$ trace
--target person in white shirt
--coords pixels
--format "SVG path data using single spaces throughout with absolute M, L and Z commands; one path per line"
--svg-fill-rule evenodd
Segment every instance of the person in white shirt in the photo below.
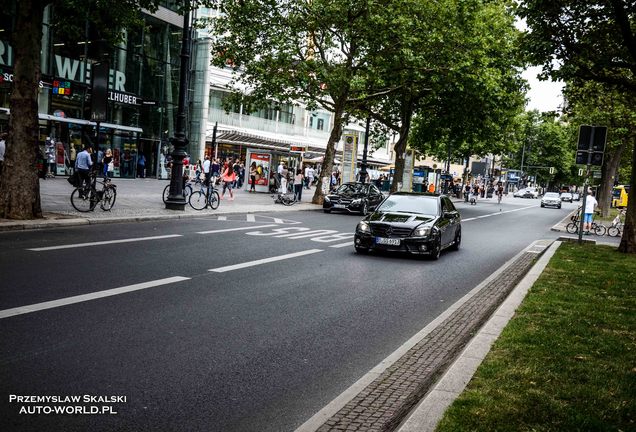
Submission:
M 202 168 L 204 174 L 205 180 L 205 185 L 208 186 L 210 181 L 211 175 L 210 170 L 211 164 L 210 157 L 205 155 L 205 159 L 203 163 Z
M 588 235 L 590 234 L 590 230 L 592 223 L 594 211 L 598 204 L 597 200 L 594 197 L 591 190 L 588 190 L 588 195 L 586 199 L 584 214 L 584 234 Z

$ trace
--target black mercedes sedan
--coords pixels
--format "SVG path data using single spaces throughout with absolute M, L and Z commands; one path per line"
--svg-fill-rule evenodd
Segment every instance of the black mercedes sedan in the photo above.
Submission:
M 377 250 L 403 252 L 428 255 L 433 259 L 438 259 L 442 250 L 448 248 L 458 251 L 461 241 L 461 217 L 449 198 L 444 195 L 421 193 L 395 193 L 386 198 L 377 209 L 366 217 L 357 225 L 354 240 L 354 247 L 358 253 L 365 253 L 371 250 Z
M 351 212 L 360 213 L 366 216 L 369 211 L 376 208 L 384 198 L 379 189 L 373 184 L 367 184 L 351 182 L 342 184 L 333 192 L 325 196 L 323 203 L 323 212 L 328 213 L 334 210 L 341 210 Z

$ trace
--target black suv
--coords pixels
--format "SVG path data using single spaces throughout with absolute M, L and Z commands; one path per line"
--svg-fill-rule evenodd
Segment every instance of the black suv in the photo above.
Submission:
M 395 193 L 386 198 L 377 209 L 366 217 L 357 225 L 354 240 L 355 249 L 359 253 L 365 253 L 371 250 L 378 250 L 404 252 L 416 254 L 426 254 L 435 259 L 439 258 L 441 251 L 447 247 L 457 251 L 461 242 L 461 217 L 449 198 L 444 195 L 421 193 Z

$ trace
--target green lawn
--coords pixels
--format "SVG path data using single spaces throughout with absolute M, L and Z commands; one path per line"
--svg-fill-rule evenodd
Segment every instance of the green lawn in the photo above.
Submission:
M 636 256 L 620 254 L 612 247 L 563 243 L 482 364 L 464 392 L 447 411 L 438 427 L 440 431 L 636 431 Z

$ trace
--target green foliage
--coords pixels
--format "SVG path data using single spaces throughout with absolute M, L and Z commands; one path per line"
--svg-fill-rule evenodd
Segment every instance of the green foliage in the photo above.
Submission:
M 580 79 L 614 85 L 629 91 L 636 91 L 636 49 L 634 35 L 634 27 L 636 18 L 633 1 L 619 0 L 610 1 L 602 0 L 522 0 L 518 9 L 519 15 L 525 19 L 530 31 L 525 34 L 522 46 L 531 62 L 543 65 L 544 74 L 567 80 Z
M 633 370 L 633 359 L 636 346 L 636 316 L 633 312 L 636 305 L 632 283 L 636 275 L 636 261 L 632 257 L 617 253 L 614 247 L 567 244 L 561 246 L 477 371 L 466 389 L 447 411 L 437 431 L 519 431 L 632 430 L 634 424 L 636 376 Z
M 507 151 L 511 145 L 510 139 L 516 118 L 523 109 L 525 85 L 519 75 L 521 64 L 517 55 L 517 40 L 519 35 L 513 25 L 514 19 L 503 2 L 473 2 L 469 9 L 467 1 L 456 7 L 455 22 L 444 23 L 454 29 L 451 33 L 456 39 L 448 45 L 447 56 L 440 65 L 442 72 L 429 81 L 428 86 L 431 90 L 421 102 L 421 107 L 416 116 L 410 146 L 423 153 L 443 159 L 447 158 L 448 145 L 450 144 L 453 158 L 467 157 L 472 154 L 483 155 L 490 153 L 498 154 Z

